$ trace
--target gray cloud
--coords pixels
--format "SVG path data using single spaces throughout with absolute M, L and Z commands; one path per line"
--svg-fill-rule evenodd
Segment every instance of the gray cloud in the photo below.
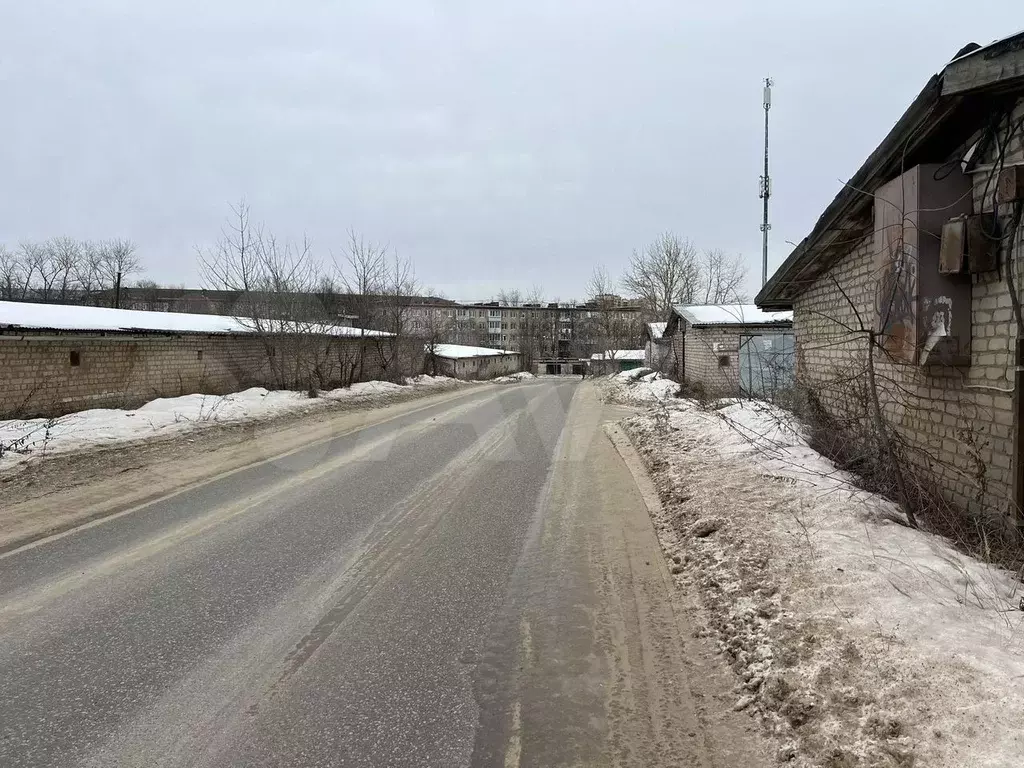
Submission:
M 197 281 L 192 246 L 215 239 L 229 202 L 245 195 L 257 216 L 282 236 L 308 233 L 321 251 L 337 250 L 350 226 L 414 258 L 422 281 L 459 298 L 483 297 L 503 285 L 542 285 L 551 296 L 580 296 L 594 262 L 619 272 L 632 249 L 664 229 L 750 257 L 753 289 L 759 276 L 760 212 L 757 189 L 761 151 L 760 79 L 771 73 L 777 80 L 773 118 L 773 264 L 808 231 L 818 214 L 903 111 L 929 75 L 969 39 L 985 42 L 1012 32 L 1015 1 L 974 3 L 970 17 L 954 23 L 963 6 L 944 0 L 927 4 L 879 2 L 682 3 L 677 0 L 492 3 L 178 1 L 95 0 L 89 3 L 0 0 L 0 140 L 5 159 L 0 181 L 0 243 L 65 233 L 81 237 L 131 236 L 140 244 L 151 277 L 167 283 Z

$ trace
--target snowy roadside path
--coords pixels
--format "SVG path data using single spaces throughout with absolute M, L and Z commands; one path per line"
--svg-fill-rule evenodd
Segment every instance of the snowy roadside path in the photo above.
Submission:
M 711 617 L 708 629 L 737 673 L 736 708 L 752 711 L 779 740 L 779 759 L 789 765 L 872 766 L 1017 766 L 1024 754 L 1024 614 L 1021 610 L 1022 585 L 1013 575 L 960 554 L 941 538 L 891 522 L 898 514 L 891 502 L 855 488 L 850 478 L 809 448 L 782 412 L 752 401 L 731 402 L 716 410 L 700 410 L 694 402 L 656 397 L 617 377 L 607 384 L 617 399 L 657 401 L 659 408 L 626 420 L 624 427 L 646 462 L 664 503 L 663 518 L 654 521 L 663 547 L 681 583 L 695 587 Z

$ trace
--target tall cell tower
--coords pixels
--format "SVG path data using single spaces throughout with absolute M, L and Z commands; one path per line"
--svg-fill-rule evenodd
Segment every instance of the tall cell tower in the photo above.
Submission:
M 771 89 L 775 82 L 770 78 L 764 79 L 763 104 L 765 116 L 764 129 L 764 172 L 760 179 L 760 197 L 763 201 L 763 219 L 761 230 L 763 234 L 763 251 L 762 286 L 768 281 L 768 266 L 769 232 L 771 228 L 769 221 L 769 201 L 771 193 L 771 181 L 769 173 L 769 113 L 771 106 Z

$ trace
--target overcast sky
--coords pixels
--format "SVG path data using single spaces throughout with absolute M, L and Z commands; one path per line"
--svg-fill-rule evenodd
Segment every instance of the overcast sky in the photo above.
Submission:
M 245 196 L 255 216 L 280 236 L 310 236 L 321 253 L 338 252 L 350 226 L 368 238 L 389 242 L 414 261 L 421 282 L 456 299 L 486 298 L 502 287 L 542 286 L 550 299 L 580 297 L 595 262 L 620 274 L 632 250 L 664 229 L 747 257 L 751 291 L 760 284 L 760 202 L 757 197 L 763 141 L 762 77 L 776 79 L 772 116 L 772 266 L 779 264 L 820 213 L 932 75 L 967 41 L 985 43 L 1020 29 L 1020 0 L 963 3 L 934 0 L 687 2 L 683 0 L 459 0 L 450 2 L 303 0 L 0 0 L 0 243 L 66 234 L 82 238 L 130 237 L 138 243 L 149 277 L 163 283 L 198 283 L 193 246 L 215 241 L 230 202 Z

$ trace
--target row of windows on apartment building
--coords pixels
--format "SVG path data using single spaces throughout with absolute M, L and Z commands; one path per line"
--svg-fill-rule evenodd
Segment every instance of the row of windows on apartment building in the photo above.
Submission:
M 491 309 L 487 310 L 479 309 L 448 309 L 444 310 L 424 308 L 412 310 L 415 314 L 424 315 L 432 313 L 438 316 L 443 312 L 447 318 L 459 317 L 494 318 L 513 317 L 517 316 L 525 319 L 528 311 L 513 309 Z M 572 313 L 558 313 L 558 319 L 562 322 L 572 322 L 573 318 Z M 542 316 L 553 319 L 557 313 L 549 310 L 541 310 Z M 599 313 L 591 311 L 581 312 L 577 313 L 590 319 Z M 632 316 L 634 312 L 623 312 Z
M 489 321 L 488 326 L 489 332 L 493 334 L 495 331 L 508 330 L 519 330 L 519 322 L 511 322 Z M 418 320 L 412 320 L 412 326 L 415 331 L 426 327 L 425 324 Z M 526 330 L 526 323 L 523 323 L 523 329 Z

